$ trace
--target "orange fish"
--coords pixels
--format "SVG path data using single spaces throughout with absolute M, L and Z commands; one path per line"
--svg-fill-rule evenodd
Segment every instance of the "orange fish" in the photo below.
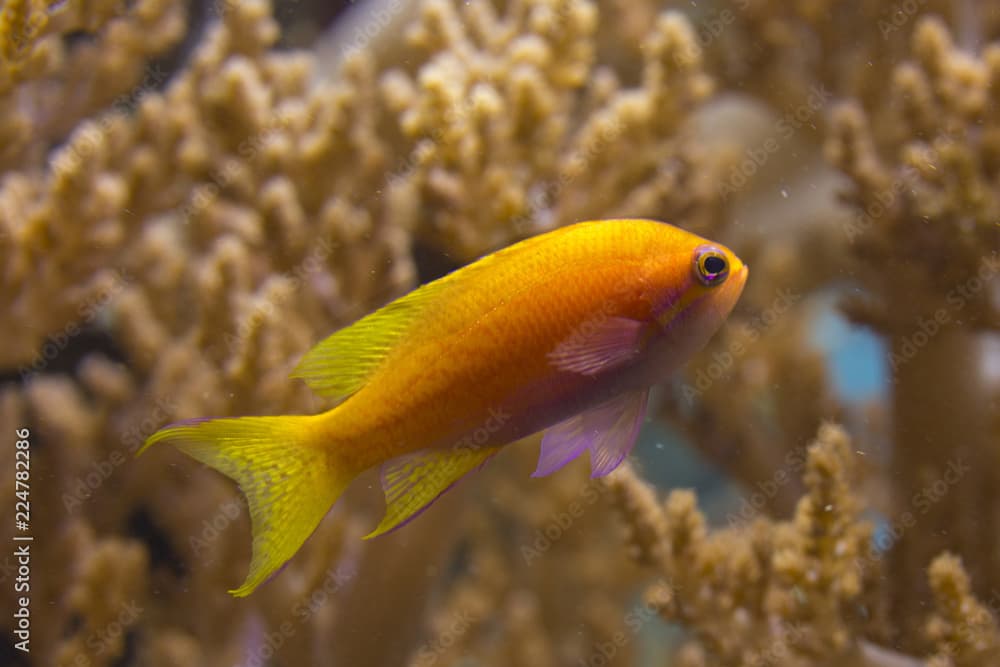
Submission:
M 618 466 L 634 445 L 644 418 L 649 386 L 660 382 L 701 347 L 720 326 L 741 294 L 749 270 L 730 250 L 675 227 L 655 221 L 628 219 L 577 223 L 515 244 L 417 289 L 325 339 L 307 353 L 292 373 L 321 395 L 341 402 L 328 411 L 317 415 L 198 419 L 172 424 L 152 435 L 142 449 L 165 441 L 237 481 L 248 499 L 253 529 L 253 554 L 248 577 L 233 595 L 247 596 L 296 553 L 349 483 L 363 471 L 380 464 L 386 503 L 384 519 L 368 537 L 384 534 L 411 519 L 467 473 L 482 465 L 505 445 L 546 428 L 535 476 L 547 475 L 589 451 L 593 477 L 606 475 Z

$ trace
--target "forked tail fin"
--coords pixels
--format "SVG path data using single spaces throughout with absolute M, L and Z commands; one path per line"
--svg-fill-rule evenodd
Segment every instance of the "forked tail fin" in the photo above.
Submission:
M 357 473 L 339 468 L 319 430 L 317 418 L 312 416 L 274 416 L 190 420 L 170 425 L 153 434 L 146 442 L 140 452 L 157 443 L 169 443 L 196 459 L 218 470 L 236 481 L 247 498 L 252 523 L 253 550 L 249 573 L 241 587 L 228 591 L 236 597 L 245 597 L 265 581 L 296 553 Z

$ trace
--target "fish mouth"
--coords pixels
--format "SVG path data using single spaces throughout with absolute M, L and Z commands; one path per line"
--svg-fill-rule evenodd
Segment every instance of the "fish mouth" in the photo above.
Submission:
M 735 272 L 731 273 L 729 279 L 719 287 L 718 291 L 713 296 L 713 300 L 716 310 L 723 319 L 731 312 L 742 293 L 749 274 L 748 266 L 741 263 L 739 267 Z
M 741 263 L 740 269 L 733 275 L 733 278 L 738 285 L 737 289 L 739 293 L 741 293 L 748 277 L 749 269 L 748 265 Z

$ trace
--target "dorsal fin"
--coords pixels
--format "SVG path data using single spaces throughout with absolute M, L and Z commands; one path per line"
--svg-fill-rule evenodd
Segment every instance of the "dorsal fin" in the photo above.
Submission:
M 311 389 L 321 396 L 336 399 L 346 398 L 360 389 L 421 313 L 425 304 L 433 299 L 440 290 L 443 283 L 439 280 L 423 286 L 327 337 L 307 352 L 291 373 L 291 377 L 303 379 Z
M 474 285 L 476 277 L 495 268 L 502 261 L 532 248 L 544 239 L 600 222 L 582 223 L 530 238 L 488 255 L 443 277 L 420 287 L 326 338 L 307 352 L 292 372 L 291 377 L 303 379 L 313 391 L 324 397 L 341 400 L 358 391 L 381 365 L 387 356 L 425 313 L 438 310 L 432 307 L 445 293 L 449 294 L 446 307 L 451 306 L 464 286 Z M 462 321 L 456 320 L 454 324 L 459 327 Z

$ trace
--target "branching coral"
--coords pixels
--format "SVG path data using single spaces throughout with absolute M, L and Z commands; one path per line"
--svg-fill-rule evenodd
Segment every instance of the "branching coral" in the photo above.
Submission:
M 665 620 L 681 623 L 692 631 L 691 641 L 677 652 L 678 665 L 706 665 L 913 665 L 919 662 L 874 646 L 869 640 L 880 639 L 883 632 L 879 590 L 885 578 L 880 555 L 871 549 L 872 526 L 861 518 L 863 509 L 854 490 L 853 453 L 849 438 L 841 428 L 825 424 L 809 449 L 803 478 L 807 491 L 789 522 L 759 519 L 748 525 L 708 533 L 692 492 L 672 491 L 662 506 L 655 502 L 652 490 L 628 467 L 612 475 L 607 482 L 624 519 L 631 553 L 640 563 L 657 569 L 662 580 L 647 591 L 647 598 Z M 937 648 L 928 665 L 991 665 L 997 655 L 997 617 L 971 596 L 968 577 L 955 557 L 942 556 L 931 565 L 929 578 L 935 593 L 936 612 L 928 621 L 927 634 Z
M 95 543 L 94 535 L 88 535 L 88 529 L 77 523 L 68 529 L 75 534 L 70 538 L 75 555 L 76 579 L 71 587 L 60 592 L 62 603 L 70 613 L 80 619 L 75 633 L 68 639 L 51 637 L 52 645 L 59 647 L 56 653 L 54 664 L 71 665 L 79 663 L 79 656 L 93 654 L 92 664 L 111 665 L 125 653 L 126 639 L 150 608 L 146 600 L 148 563 L 146 552 L 139 542 L 109 538 Z
M 980 332 L 999 328 L 991 286 L 998 272 L 1000 190 L 997 186 L 1000 71 L 1000 45 L 986 46 L 979 60 L 953 46 L 947 28 L 938 20 L 923 20 L 912 37 L 912 58 L 893 70 L 890 104 L 867 110 L 854 101 L 835 108 L 827 150 L 830 159 L 850 176 L 853 187 L 847 195 L 857 214 L 844 230 L 853 245 L 854 275 L 865 288 L 864 295 L 845 304 L 849 314 L 887 336 L 893 385 L 893 440 L 897 443 L 892 464 L 896 516 L 908 511 L 920 512 L 920 531 L 908 531 L 894 551 L 894 565 L 902 575 L 895 579 L 894 614 L 907 637 L 915 637 L 919 621 L 909 616 L 917 600 L 927 598 L 928 588 L 914 585 L 932 557 L 946 548 L 959 551 L 984 592 L 1000 585 L 995 559 L 999 549 L 995 531 L 984 527 L 998 525 L 996 486 L 992 472 L 1000 460 L 998 441 L 991 433 L 990 403 L 976 400 L 956 401 L 954 397 L 987 392 L 978 350 Z M 889 115 L 898 131 L 875 139 L 869 118 Z
M 534 469 L 537 448 L 519 443 L 483 473 L 475 511 L 466 515 L 467 529 L 459 545 L 464 565 L 455 582 L 446 581 L 441 600 L 428 615 L 426 639 L 410 654 L 411 667 L 458 664 L 462 656 L 474 655 L 488 665 L 545 665 L 586 664 L 596 658 L 621 667 L 633 664 L 640 647 L 629 605 L 640 582 L 640 571 L 617 559 L 618 546 L 612 541 L 597 537 L 613 533 L 618 522 L 606 500 L 608 491 L 598 480 L 588 479 L 586 461 L 571 465 L 544 486 L 524 486 L 520 481 Z
M 769 296 L 746 295 L 747 303 L 731 319 L 732 324 L 690 362 L 663 403 L 663 414 L 676 429 L 747 488 L 747 498 L 731 516 L 733 522 L 748 522 L 758 515 L 789 512 L 803 489 L 798 477 L 805 460 L 805 448 L 819 420 L 835 416 L 839 408 L 828 390 L 829 380 L 819 352 L 806 343 L 808 312 L 798 291 L 788 286 Z M 796 411 L 781 410 L 781 406 L 794 401 L 800 406 Z M 799 345 L 788 345 L 789 338 L 800 341 Z
M 483 167 L 521 193 L 505 219 L 521 218 L 526 226 L 498 226 L 484 208 L 471 218 L 473 234 L 460 241 L 423 230 L 427 238 L 466 255 L 530 232 L 542 208 L 529 215 L 526 192 L 571 171 L 544 206 L 562 202 L 568 216 L 612 206 L 621 187 L 634 192 L 654 216 L 678 173 L 691 175 L 691 159 L 666 175 L 657 168 L 677 152 L 673 136 L 683 117 L 710 90 L 695 58 L 676 68 L 668 56 L 691 38 L 683 19 L 666 15 L 651 32 L 646 78 L 641 88 L 624 91 L 607 71 L 589 94 L 594 8 L 584 2 L 534 3 L 492 19 L 484 4 L 459 12 L 449 4 L 429 5 L 412 34 L 428 61 L 413 78 L 399 70 L 379 75 L 370 53 L 349 56 L 337 83 L 313 84 L 310 58 L 271 50 L 279 34 L 264 2 L 230 4 L 206 32 L 184 68 L 129 95 L 126 102 L 76 125 L 67 136 L 33 130 L 32 151 L 49 140 L 65 142 L 6 173 L 0 188 L 0 250 L 4 266 L 2 307 L 11 315 L 12 341 L 0 354 L 19 382 L 3 391 L 11 423 L 30 424 L 43 452 L 60 452 L 61 443 L 75 443 L 70 454 L 36 457 L 61 480 L 45 501 L 59 511 L 50 527 L 55 535 L 72 521 L 131 536 L 156 554 L 143 569 L 158 592 L 156 625 L 175 641 L 143 644 L 138 652 L 155 662 L 189 655 L 210 662 L 239 659 L 239 653 L 279 649 L 286 659 L 309 663 L 312 643 L 266 647 L 255 628 L 291 626 L 291 633 L 319 633 L 334 625 L 352 631 L 335 609 L 375 585 L 379 548 L 367 549 L 365 558 L 338 545 L 358 534 L 370 501 L 355 497 L 352 514 L 326 523 L 282 579 L 237 614 L 223 614 L 230 565 L 248 556 L 245 510 L 224 481 L 198 470 L 165 471 L 161 461 L 130 461 L 146 435 L 171 419 L 200 415 L 315 410 L 301 386 L 286 380 L 287 372 L 298 356 L 325 333 L 391 297 L 413 281 L 409 236 L 419 210 L 433 211 L 431 228 L 460 230 L 441 184 L 463 177 L 462 188 L 485 183 Z M 138 74 L 145 56 L 163 52 L 171 40 L 142 41 L 135 33 L 158 16 L 153 5 L 138 3 L 119 14 L 103 12 L 65 22 L 65 30 L 87 29 L 100 56 L 111 58 L 108 40 L 143 45 L 128 61 Z M 59 59 L 48 70 L 26 68 L 34 53 L 63 48 L 53 15 L 47 26 L 10 67 L 20 96 L 72 74 L 72 63 Z M 454 528 L 442 522 L 438 540 L 425 521 L 423 542 L 407 549 L 413 559 L 433 562 L 447 553 Z M 96 330 L 114 340 L 114 355 L 91 352 L 64 373 L 63 353 Z M 346 662 L 390 661 L 407 643 L 343 645 Z M 527 593 L 509 593 L 519 602 L 509 622 L 528 634 L 538 614 L 553 615 Z M 407 589 L 389 580 L 399 613 L 420 613 L 426 581 L 415 577 Z M 461 104 L 467 91 L 483 116 L 452 114 L 453 128 L 427 124 L 442 104 Z M 61 574 L 46 597 L 54 601 L 83 574 L 59 567 L 61 554 L 52 553 L 36 565 Z M 594 142 L 611 142 L 610 158 L 640 146 L 644 156 L 632 172 L 618 172 Z M 197 590 L 212 590 L 195 619 L 181 602 L 178 577 Z M 46 643 L 45 659 L 72 660 L 89 655 L 75 641 Z M 490 21 L 507 24 L 508 42 L 496 43 L 480 34 Z M 49 623 L 54 632 L 73 624 L 70 605 Z M 494 157 L 484 163 L 467 144 L 477 136 Z M 448 92 L 459 70 L 471 64 L 466 88 Z M 483 208 L 467 195 L 453 203 L 468 214 Z M 605 180 L 606 195 L 587 202 L 582 193 Z M 601 612 L 594 611 L 589 638 L 602 637 Z M 452 36 L 433 43 L 435 15 Z M 122 92 L 113 85 L 85 99 L 113 99 Z M 551 650 L 536 643 L 525 646 L 523 660 Z M 580 114 L 574 101 L 587 94 L 594 113 Z M 689 187 L 677 201 L 702 202 L 704 195 Z M 97 102 L 82 103 L 70 110 L 83 118 Z M 389 157 L 413 152 L 403 171 Z M 115 83 L 127 90 L 137 78 L 122 75 Z M 112 540 L 111 552 L 135 548 Z M 361 562 L 344 575 L 337 564 Z M 484 132 L 469 133 L 476 118 Z M 327 601 L 313 604 L 316 589 Z
M 866 551 L 872 528 L 860 519 L 860 508 L 849 487 L 850 443 L 844 431 L 831 425 L 822 427 L 817 442 L 809 448 L 805 477 L 807 493 L 799 502 L 793 522 L 781 523 L 761 518 L 749 525 L 708 533 L 693 494 L 687 491 L 672 491 L 662 508 L 651 500 L 649 490 L 630 468 L 614 474 L 608 482 L 630 530 L 633 553 L 643 561 L 657 566 L 668 587 L 656 586 L 648 593 L 662 618 L 691 627 L 698 645 L 681 651 L 688 665 L 695 659 L 718 665 L 778 664 L 785 665 L 816 664 L 819 659 L 853 655 L 866 628 L 864 583 L 875 580 L 877 562 L 866 563 L 858 557 Z
M 170 568 L 192 569 L 196 581 L 228 576 L 227 562 L 245 555 L 244 512 L 231 513 L 222 482 L 207 475 L 161 477 L 151 486 L 130 459 L 143 438 L 166 421 L 210 409 L 222 413 L 307 409 L 304 392 L 284 377 L 293 361 L 324 333 L 393 295 L 413 279 L 406 225 L 385 223 L 374 194 L 384 181 L 383 149 L 372 128 L 373 71 L 364 61 L 351 65 L 344 85 L 310 88 L 308 59 L 269 51 L 278 35 L 266 3 L 248 2 L 237 5 L 209 30 L 187 68 L 173 77 L 163 92 L 146 91 L 126 107 L 81 124 L 45 164 L 7 173 L 0 189 L 3 267 L 3 306 L 16 328 L 2 354 L 7 364 L 20 366 L 10 423 L 36 424 L 36 438 L 54 448 L 73 442 L 73 453 L 49 460 L 41 453 L 39 466 L 56 470 L 64 486 L 47 498 L 56 515 L 91 517 L 105 530 L 137 532 L 169 549 Z M 54 360 L 89 330 L 109 330 L 126 364 L 94 352 L 76 367 L 74 377 L 51 373 Z M 204 550 L 196 546 L 205 521 L 221 517 L 233 536 Z M 99 39 L 112 39 L 124 25 L 112 19 L 93 27 Z M 187 632 L 240 632 L 218 626 L 221 614 L 201 628 L 188 627 Z M 139 2 L 125 16 L 149 21 L 152 6 Z M 62 586 L 69 589 L 75 575 L 52 561 L 49 570 L 63 573 Z M 301 592 L 294 588 L 277 596 L 292 604 Z M 170 498 L 192 497 L 181 511 Z M 202 557 L 215 553 L 214 566 L 203 567 Z M 54 631 L 71 619 L 50 619 Z M 338 524 L 325 533 L 328 540 L 343 528 Z M 41 652 L 64 650 L 54 641 Z M 323 577 L 304 573 L 306 582 Z
M 663 13 L 643 38 L 642 86 L 625 90 L 612 69 L 596 66 L 592 54 L 597 11 L 591 2 L 560 0 L 514 4 L 506 14 L 498 16 L 488 3 L 470 3 L 460 10 L 442 0 L 427 3 L 419 20 L 408 33 L 413 45 L 433 55 L 415 76 L 391 70 L 383 83 L 389 106 L 400 113 L 400 130 L 413 145 L 412 160 L 395 176 L 392 190 L 418 199 L 402 199 L 410 209 L 418 203 L 431 212 L 421 229 L 426 237 L 466 260 L 518 237 L 574 221 L 600 216 L 639 215 L 673 218 L 683 215 L 693 224 L 705 226 L 713 201 L 711 174 L 697 169 L 697 152 L 678 135 L 682 119 L 712 91 L 689 26 L 678 13 Z
M 927 634 L 934 643 L 936 651 L 929 663 L 929 667 L 971 667 L 992 663 L 1000 653 L 1000 595 L 993 590 L 989 607 L 982 604 L 971 594 L 969 578 L 962 566 L 960 559 L 946 553 L 935 559 L 929 569 L 930 584 L 934 594 L 937 612 L 928 623 Z
M 389 3 L 402 33 L 350 43 L 335 74 L 314 54 L 278 50 L 279 26 L 263 0 L 214 3 L 202 34 L 194 35 L 178 3 L 8 0 L 0 8 L 0 299 L 8 335 L 1 350 L 0 423 L 29 426 L 40 516 L 34 608 L 48 611 L 35 639 L 41 664 L 92 664 L 458 664 L 471 655 L 483 665 L 635 665 L 656 616 L 686 630 L 675 665 L 919 665 L 919 653 L 934 667 L 983 667 L 997 656 L 997 498 L 997 403 L 960 396 L 996 396 L 981 373 L 981 337 L 1000 322 L 992 292 L 998 234 L 999 47 L 963 52 L 931 10 L 953 19 L 961 46 L 978 47 L 997 27 L 975 3 L 928 2 L 903 15 L 864 1 L 852 13 L 827 2 L 750 2 L 669 9 L 650 1 L 537 0 Z M 379 509 L 374 479 L 359 482 L 280 577 L 240 604 L 224 594 L 250 554 L 246 508 L 224 479 L 166 451 L 135 463 L 130 456 L 150 432 L 173 419 L 205 415 L 317 411 L 324 406 L 286 376 L 298 357 L 322 337 L 415 284 L 414 243 L 459 263 L 535 232 L 582 219 L 629 215 L 661 218 L 716 238 L 735 236 L 754 276 L 728 327 L 679 375 L 657 413 L 750 492 L 727 529 L 712 529 L 691 491 L 673 491 L 665 502 L 630 468 L 603 484 L 577 465 L 543 482 L 527 483 L 536 448 L 520 443 L 406 530 L 375 542 L 360 542 Z M 825 90 L 796 140 L 765 155 L 777 172 L 800 150 L 810 150 L 827 122 L 827 160 L 849 178 L 846 204 L 858 214 L 840 229 L 824 222 L 806 235 L 756 224 L 723 196 L 724 163 L 705 109 L 718 88 L 754 96 L 782 112 L 796 108 L 815 86 Z M 845 309 L 889 339 L 893 375 L 891 474 L 871 462 L 865 488 L 893 494 L 877 536 L 863 518 L 852 447 L 843 429 L 827 424 L 806 452 L 818 422 L 851 417 L 836 403 L 822 355 L 809 344 L 815 294 L 845 276 L 861 291 Z M 608 536 L 624 522 L 635 567 Z M 850 99 L 826 115 L 826 95 Z M 2 449 L 0 470 L 14 469 L 9 449 Z M 610 495 L 626 519 L 608 512 Z
M 100 2 L 29 0 L 10 0 L 0 10 L 0 169 L 23 168 L 28 164 L 37 166 L 55 144 L 64 140 L 77 124 L 109 106 L 126 109 L 134 105 L 136 96 L 163 83 L 166 74 L 155 66 L 147 68 L 147 62 L 151 57 L 162 54 L 182 38 L 186 26 L 182 5 L 161 0 L 140 0 L 127 12 L 122 2 L 108 1 Z M 100 131 L 98 123 L 89 128 L 91 132 Z
M 953 47 L 946 27 L 936 20 L 921 21 L 912 39 L 912 59 L 896 67 L 892 76 L 891 103 L 868 112 L 854 102 L 836 108 L 826 150 L 831 160 L 851 177 L 856 188 L 848 197 L 859 212 L 847 232 L 862 260 L 860 277 L 881 301 L 870 306 L 854 303 L 851 310 L 858 318 L 890 328 L 911 327 L 915 316 L 926 314 L 920 306 L 893 291 L 898 284 L 929 291 L 935 298 L 924 301 L 939 306 L 956 306 L 946 296 L 985 268 L 990 275 L 996 268 L 987 263 L 1000 238 L 995 222 L 1000 210 L 995 182 L 1000 131 L 996 111 L 1000 98 L 1000 46 L 987 46 L 980 61 Z M 962 326 L 997 328 L 997 314 L 989 307 L 989 292 L 971 287 L 954 296 L 963 300 Z M 890 115 L 895 131 L 876 140 L 869 127 L 869 116 Z M 898 277 L 890 283 L 881 278 L 886 267 Z

